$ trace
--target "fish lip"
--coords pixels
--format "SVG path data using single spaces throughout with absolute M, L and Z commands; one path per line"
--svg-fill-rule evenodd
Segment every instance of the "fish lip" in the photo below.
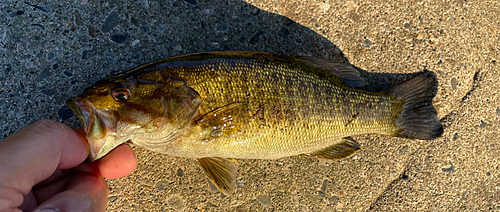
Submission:
M 90 104 L 82 98 L 80 97 L 76 97 L 68 99 L 66 103 L 70 109 L 74 112 L 79 119 L 83 127 L 85 134 L 87 135 L 89 130 L 89 126 L 91 114 Z
M 66 102 L 69 108 L 72 109 L 79 119 L 82 124 L 85 135 L 89 143 L 89 151 L 88 161 L 94 161 L 100 159 L 117 146 L 112 142 L 116 133 L 116 118 L 114 114 L 107 111 L 101 111 L 93 107 L 92 104 L 82 97 L 75 97 L 70 99 Z

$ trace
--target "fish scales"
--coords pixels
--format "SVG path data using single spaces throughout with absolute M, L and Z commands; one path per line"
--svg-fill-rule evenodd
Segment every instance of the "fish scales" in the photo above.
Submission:
M 384 96 L 377 93 L 361 92 L 340 84 L 335 84 L 311 75 L 300 70 L 277 62 L 260 61 L 248 59 L 236 59 L 216 58 L 203 61 L 203 65 L 193 64 L 189 61 L 183 62 L 175 62 L 175 65 L 163 64 L 138 76 L 147 81 L 154 81 L 159 74 L 167 78 L 178 78 L 184 80 L 201 95 L 201 109 L 206 113 L 233 103 L 241 103 L 245 109 L 245 123 L 236 123 L 237 130 L 228 135 L 221 134 L 209 135 L 202 133 L 203 129 L 194 128 L 184 134 L 183 142 L 175 142 L 156 150 L 170 155 L 195 158 L 208 157 L 271 159 L 306 153 L 324 148 L 338 142 L 344 137 L 359 134 L 371 133 L 390 134 L 395 130 L 395 118 L 400 113 L 402 108 L 393 107 L 396 101 L 388 96 Z M 246 123 L 246 126 L 238 126 Z

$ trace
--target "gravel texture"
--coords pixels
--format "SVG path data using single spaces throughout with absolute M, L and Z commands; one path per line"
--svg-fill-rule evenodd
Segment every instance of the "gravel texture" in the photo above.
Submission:
M 295 55 L 304 55 L 335 59 L 355 66 L 367 82 L 364 89 L 372 91 L 383 91 L 412 75 L 423 70 L 435 71 L 440 82 L 435 105 L 445 129 L 444 137 L 431 141 L 415 140 L 374 135 L 355 136 L 364 148 L 352 158 L 336 161 L 310 158 L 294 157 L 277 160 L 238 160 L 239 170 L 236 193 L 225 197 L 210 184 L 195 160 L 169 157 L 138 148 L 139 166 L 134 173 L 121 179 L 109 180 L 110 188 L 108 211 L 485 211 L 500 210 L 500 144 L 497 140 L 500 136 L 500 34 L 500 1 L 431 0 L 365 1 L 311 1 L 259 0 L 248 1 L 198 0 L 160 1 L 156 0 L 122 1 L 115 0 L 25 1 L 2 0 L 0 7 L 0 140 L 30 124 L 42 119 L 58 120 L 73 127 L 79 127 L 78 120 L 65 105 L 65 100 L 78 94 L 97 80 L 161 58 L 196 52 L 219 50 L 253 50 Z

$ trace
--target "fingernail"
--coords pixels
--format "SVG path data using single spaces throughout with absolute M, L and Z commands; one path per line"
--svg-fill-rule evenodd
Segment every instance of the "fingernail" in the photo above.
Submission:
M 59 212 L 59 211 L 58 209 L 50 208 L 41 208 L 43 209 L 39 209 L 33 212 Z

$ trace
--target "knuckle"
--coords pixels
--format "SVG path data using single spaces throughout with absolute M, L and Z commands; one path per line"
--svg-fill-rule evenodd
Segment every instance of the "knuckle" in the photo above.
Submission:
M 33 126 L 34 128 L 43 133 L 48 133 L 48 132 L 58 135 L 62 135 L 67 134 L 68 130 L 69 127 L 61 123 L 55 121 L 49 120 L 43 120 L 36 122 Z

